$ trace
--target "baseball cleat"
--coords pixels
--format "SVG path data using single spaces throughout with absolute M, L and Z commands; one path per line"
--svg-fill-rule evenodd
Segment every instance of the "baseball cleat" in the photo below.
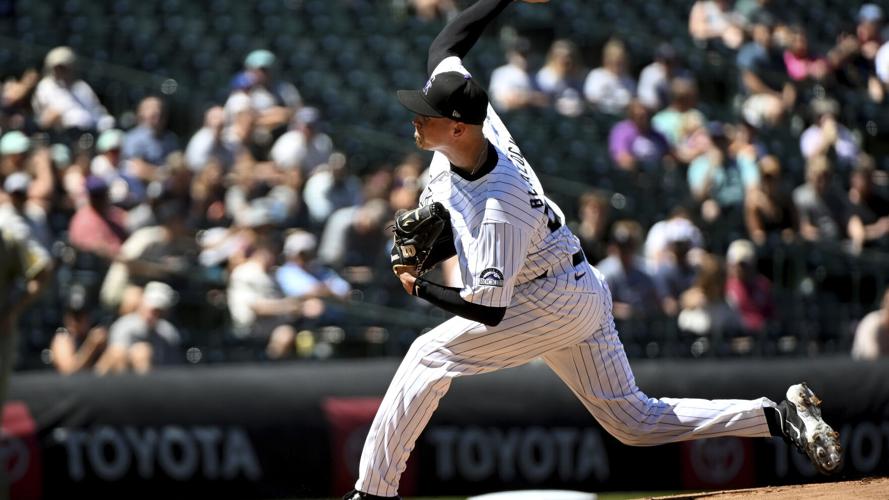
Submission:
M 806 454 L 820 473 L 827 475 L 837 472 L 842 464 L 842 452 L 838 434 L 822 419 L 820 407 L 821 401 L 805 383 L 792 385 L 787 391 L 786 399 L 777 406 L 782 418 L 782 429 L 785 439 L 795 445 L 798 450 Z

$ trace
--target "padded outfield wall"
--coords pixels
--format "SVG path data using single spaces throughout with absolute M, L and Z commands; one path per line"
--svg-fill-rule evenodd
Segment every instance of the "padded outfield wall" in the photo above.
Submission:
M 351 488 L 365 432 L 397 363 L 389 360 L 253 366 L 218 366 L 171 369 L 144 376 L 96 377 L 89 375 L 63 377 L 50 373 L 20 373 L 13 378 L 11 399 L 4 411 L 5 438 L 2 455 L 13 480 L 13 498 L 241 498 L 334 497 Z M 403 480 L 403 495 L 461 495 L 509 489 L 554 488 L 592 491 L 733 488 L 820 480 L 805 458 L 779 440 L 727 438 L 648 448 L 627 447 L 605 433 L 561 382 L 544 365 L 534 365 L 457 380 L 420 438 Z M 778 400 L 789 384 L 805 379 L 824 400 L 824 415 L 841 432 L 846 456 L 845 478 L 887 473 L 889 463 L 889 363 L 854 363 L 845 359 L 820 360 L 718 361 L 633 362 L 639 386 L 650 395 L 714 398 L 767 396 Z

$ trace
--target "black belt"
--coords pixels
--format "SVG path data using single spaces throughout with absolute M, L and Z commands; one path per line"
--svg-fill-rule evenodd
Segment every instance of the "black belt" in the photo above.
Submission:
M 575 267 L 585 261 L 585 257 L 583 251 L 581 250 L 571 256 L 572 262 L 572 267 Z M 550 271 L 545 271 L 534 279 L 542 279 L 547 277 Z

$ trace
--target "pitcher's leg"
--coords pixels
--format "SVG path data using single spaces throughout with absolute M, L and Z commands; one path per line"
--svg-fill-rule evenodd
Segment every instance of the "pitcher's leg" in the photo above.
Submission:
M 498 326 L 490 327 L 458 317 L 449 320 L 416 340 L 394 376 L 372 425 L 362 453 L 356 490 L 381 496 L 396 496 L 399 480 L 416 440 L 423 430 L 454 377 L 482 373 L 523 364 L 552 350 L 574 344 L 586 335 L 589 322 L 599 311 L 591 294 L 566 295 L 552 292 L 561 284 L 557 281 L 541 280 L 525 287 L 520 295 L 507 311 L 507 315 Z
M 401 363 L 389 386 L 371 426 L 362 452 L 356 489 L 363 492 L 385 497 L 396 495 L 400 478 L 416 440 L 449 387 L 453 377 L 460 375 L 457 371 L 449 370 L 448 363 L 436 352 L 452 337 L 469 330 L 478 324 L 455 317 L 415 341 Z
M 609 306 L 597 321 L 595 332 L 578 344 L 545 355 L 544 360 L 571 389 L 606 430 L 625 444 L 647 446 L 679 441 L 722 436 L 769 437 L 770 433 L 763 407 L 774 407 L 775 403 L 765 398 L 753 400 L 705 400 L 701 399 L 651 398 L 639 390 L 614 326 Z

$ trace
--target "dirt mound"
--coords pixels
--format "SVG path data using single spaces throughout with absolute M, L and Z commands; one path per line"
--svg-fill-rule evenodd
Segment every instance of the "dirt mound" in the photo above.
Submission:
M 694 499 L 717 500 L 729 500 L 755 498 L 767 498 L 771 500 L 819 500 L 852 499 L 860 500 L 871 499 L 884 499 L 889 498 L 889 478 L 870 478 L 852 481 L 756 488 L 739 490 L 687 494 L 659 497 L 655 500 L 690 500 Z

